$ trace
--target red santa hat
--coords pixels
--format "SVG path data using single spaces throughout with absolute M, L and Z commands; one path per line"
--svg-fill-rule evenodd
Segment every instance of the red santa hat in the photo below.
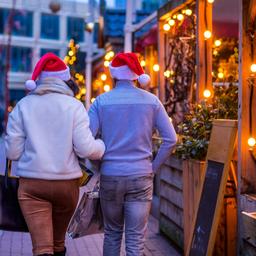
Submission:
M 31 80 L 27 80 L 25 84 L 25 87 L 29 90 L 34 90 L 36 87 L 36 82 L 34 82 L 38 79 L 43 79 L 48 77 L 52 77 L 59 78 L 62 80 L 66 81 L 70 79 L 71 78 L 70 73 L 69 67 L 66 66 L 66 65 L 59 57 L 52 53 L 46 53 L 46 54 L 42 56 L 40 60 L 37 63 L 32 74 Z
M 143 86 L 147 85 L 150 81 L 150 76 L 144 73 L 144 72 L 135 53 L 118 53 L 109 65 L 111 76 L 119 80 L 137 80 L 138 78 L 138 82 Z

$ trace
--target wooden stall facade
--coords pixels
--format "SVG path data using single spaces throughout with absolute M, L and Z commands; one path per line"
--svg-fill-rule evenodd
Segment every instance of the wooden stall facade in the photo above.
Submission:
M 256 165 L 255 156 L 256 146 L 250 148 L 247 143 L 249 137 L 256 137 L 256 95 L 254 92 L 256 83 L 255 78 L 255 74 L 250 69 L 251 65 L 256 63 L 256 29 L 255 25 L 256 19 L 256 0 L 241 0 L 239 8 L 240 12 L 239 21 L 239 101 L 239 115 L 238 144 L 238 199 L 239 205 L 238 209 L 239 219 L 239 240 L 240 244 L 238 253 L 245 255 L 256 255 L 256 233 L 255 226 L 256 221 L 255 217 L 256 213 Z

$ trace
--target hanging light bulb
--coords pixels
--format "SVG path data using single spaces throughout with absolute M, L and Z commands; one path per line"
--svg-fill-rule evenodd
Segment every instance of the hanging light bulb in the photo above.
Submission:
M 160 68 L 158 64 L 154 64 L 153 66 L 153 70 L 156 72 L 157 72 L 161 69 Z
M 211 31 L 207 30 L 204 32 L 204 38 L 207 39 L 211 38 L 212 34 Z
M 191 16 L 192 14 L 192 10 L 190 9 L 186 9 L 185 12 L 186 15 Z
M 213 0 L 207 0 L 209 4 L 210 3 L 213 3 L 215 1 Z
M 252 64 L 250 70 L 251 68 L 251 72 L 256 73 L 256 64 Z
M 217 48 L 218 47 L 222 44 L 221 40 L 215 40 L 214 44 Z
M 171 27 L 170 26 L 167 22 L 166 24 L 164 24 L 163 28 L 165 31 L 169 31 Z
M 177 17 L 178 20 L 181 21 L 184 19 L 184 15 L 182 14 L 178 14 Z
M 108 78 L 107 77 L 106 74 L 102 74 L 101 76 L 101 80 L 104 81 Z
M 256 143 L 256 142 L 255 138 L 251 137 L 248 139 L 248 144 L 250 147 L 254 147 Z
M 203 93 L 203 94 L 205 98 L 209 98 L 211 95 L 211 91 L 209 89 L 205 89 Z
M 104 60 L 104 65 L 105 67 L 109 67 L 110 62 L 106 60 L 105 62 Z
M 114 57 L 114 53 L 115 52 L 111 51 L 107 54 L 109 54 L 110 58 Z
M 111 91 L 110 90 L 110 85 L 106 84 L 105 84 L 103 88 L 105 92 Z
M 224 77 L 224 73 L 223 72 L 219 72 L 217 76 L 218 76 L 219 79 L 223 79 Z
M 164 76 L 168 78 L 171 76 L 171 71 L 170 70 L 166 70 L 164 73 Z
M 143 68 L 144 66 L 145 68 L 146 64 L 145 60 L 141 60 L 140 64 Z
M 175 20 L 171 19 L 168 21 L 168 22 L 170 26 L 174 26 L 175 24 Z

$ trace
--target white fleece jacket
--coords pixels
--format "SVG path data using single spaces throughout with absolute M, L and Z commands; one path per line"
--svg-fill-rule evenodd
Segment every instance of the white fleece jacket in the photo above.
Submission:
M 95 140 L 89 128 L 89 120 L 88 115 L 82 103 L 73 97 L 73 93 L 67 85 L 61 80 L 57 78 L 47 78 L 39 82 L 36 89 L 17 104 L 9 116 L 7 127 L 7 134 L 5 138 L 5 145 L 7 157 L 12 160 L 18 160 L 17 175 L 24 177 L 52 180 L 64 180 L 77 178 L 81 176 L 81 171 L 78 163 L 77 156 L 93 159 L 99 159 L 103 156 L 105 149 L 104 143 L 100 140 Z

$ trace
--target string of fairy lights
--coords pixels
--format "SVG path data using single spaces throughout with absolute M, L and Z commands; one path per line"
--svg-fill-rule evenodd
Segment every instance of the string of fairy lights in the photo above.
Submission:
M 251 31 L 249 34 L 251 43 L 251 63 L 252 63 L 250 67 L 250 75 L 248 79 L 249 89 L 250 89 L 249 106 L 249 133 L 248 144 L 250 148 L 250 150 L 253 154 L 255 148 L 256 142 L 256 140 L 254 136 L 253 138 L 252 131 L 252 121 L 253 109 L 252 105 L 253 101 L 253 96 L 255 84 L 256 74 L 256 63 L 254 63 L 254 35 L 255 31 Z
M 163 25 L 163 29 L 165 32 L 169 32 L 171 29 L 171 28 L 175 26 L 178 21 L 179 26 L 181 26 L 183 21 L 185 20 L 185 16 L 192 16 L 193 14 L 193 10 L 188 6 L 179 11 L 171 16 L 172 17 L 167 18 L 166 22 Z M 170 79 L 171 83 L 173 83 L 175 82 L 173 78 L 172 80 L 172 76 L 174 75 L 174 71 L 172 70 L 165 70 L 163 73 L 165 77 Z M 204 36 L 205 41 L 209 40 L 212 36 L 212 31 L 210 31 L 206 26 L 206 29 L 203 34 Z M 212 91 L 206 88 L 203 93 L 203 96 L 206 98 L 210 98 L 212 95 Z M 220 39 L 216 39 L 214 43 L 215 46 L 218 47 L 221 45 L 221 41 Z M 224 78 L 224 76 L 223 72 L 219 72 L 218 75 L 219 78 Z M 214 0 L 208 0 L 206 1 L 210 4 L 214 4 Z

